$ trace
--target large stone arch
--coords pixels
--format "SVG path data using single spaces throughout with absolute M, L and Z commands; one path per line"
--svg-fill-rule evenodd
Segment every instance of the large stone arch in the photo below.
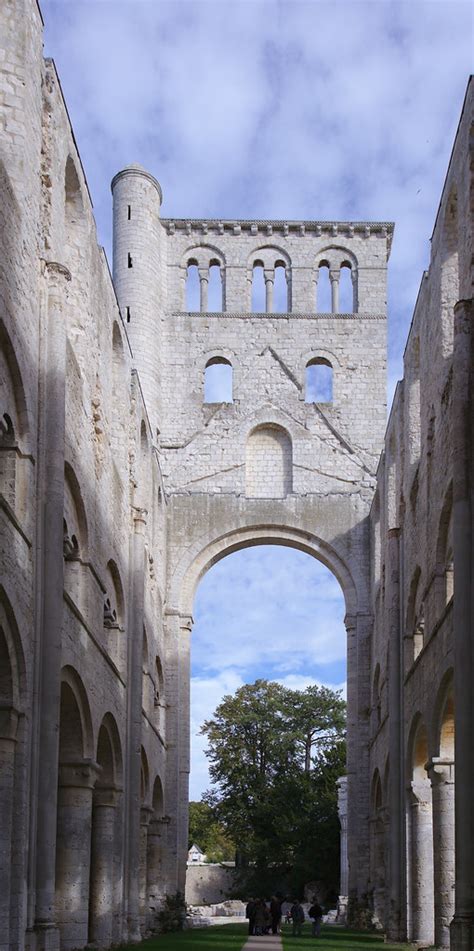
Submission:
M 229 554 L 244 548 L 262 545 L 280 545 L 292 547 L 311 555 L 324 564 L 335 576 L 339 582 L 344 596 L 347 615 L 356 615 L 361 605 L 361 601 L 365 601 L 365 593 L 359 592 L 350 569 L 345 560 L 331 545 L 313 533 L 288 525 L 250 525 L 246 527 L 232 529 L 213 538 L 202 538 L 186 551 L 177 565 L 169 585 L 169 607 L 183 615 L 192 616 L 194 597 L 199 581 L 213 565 Z

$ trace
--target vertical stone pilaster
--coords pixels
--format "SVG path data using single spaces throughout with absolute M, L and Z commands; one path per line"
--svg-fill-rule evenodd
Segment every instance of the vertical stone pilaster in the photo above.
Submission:
M 338 813 L 340 825 L 340 884 L 337 908 L 337 919 L 342 925 L 347 921 L 347 908 L 349 889 L 349 878 L 347 832 L 347 777 L 344 776 L 337 780 L 338 794 Z
M 168 711 L 167 745 L 168 749 L 166 793 L 167 812 L 169 812 L 166 849 L 163 855 L 163 876 L 169 883 L 169 890 L 180 890 L 184 895 L 187 854 L 190 722 L 190 639 L 192 627 L 192 618 L 170 609 L 167 614 L 167 697 L 173 698 Z
M 431 781 L 433 817 L 433 854 L 434 888 L 435 944 L 437 949 L 450 947 L 450 926 L 454 913 L 455 846 L 454 825 L 454 763 L 434 758 L 428 765 L 428 774 Z
M 12 832 L 13 806 L 15 775 L 15 757 L 18 722 L 18 712 L 12 708 L 0 710 L 0 815 L 1 819 L 0 828 L 0 951 L 10 951 L 10 900 Z
M 35 856 L 35 923 L 37 949 L 58 949 L 59 940 L 55 919 L 56 808 L 58 792 L 58 754 L 61 656 L 61 634 L 64 578 L 63 545 L 65 405 L 66 379 L 66 328 L 67 284 L 71 278 L 69 271 L 60 264 L 49 262 L 43 265 L 46 284 L 46 310 L 44 324 L 42 362 L 40 380 L 39 462 L 38 481 L 41 504 L 39 511 L 38 598 L 37 608 L 39 620 L 37 646 L 37 661 L 39 668 L 39 678 L 34 727 L 37 735 L 33 771 L 37 785 L 36 840 L 32 845 Z
M 358 755 L 357 730 L 357 646 L 356 620 L 355 616 L 346 615 L 345 622 L 347 637 L 347 821 L 348 875 L 348 895 L 353 901 L 357 899 L 357 830 L 358 826 L 357 811 L 358 779 L 357 772 Z
M 162 819 L 152 818 L 149 823 L 147 841 L 147 903 L 152 916 L 158 909 L 164 892 L 162 866 L 162 852 L 165 841 L 164 826 Z
M 142 935 L 146 930 L 149 923 L 149 910 L 147 900 L 148 893 L 147 889 L 148 873 L 148 839 L 149 823 L 153 812 L 151 808 L 142 806 L 140 813 L 140 890 L 139 898 L 140 904 L 140 923 Z
M 388 687 L 390 772 L 388 793 L 390 822 L 389 857 L 389 919 L 386 924 L 388 936 L 393 940 L 400 941 L 405 937 L 405 927 L 403 910 L 406 904 L 406 890 L 403 870 L 405 866 L 405 834 L 404 811 L 403 743 L 402 730 L 403 717 L 402 708 L 402 661 L 401 656 L 403 641 L 401 629 L 400 590 L 400 529 L 393 528 L 388 531 L 387 550 L 386 598 L 388 606 L 389 658 L 389 680 Z
M 56 863 L 56 907 L 57 921 L 61 937 L 61 949 L 72 949 L 84 947 L 88 942 L 92 807 L 93 788 L 97 777 L 97 770 L 94 764 L 84 760 L 77 763 L 61 764 L 59 771 Z
M 127 916 L 128 940 L 139 941 L 141 937 L 140 928 L 140 833 L 141 797 L 141 750 L 142 728 L 142 656 L 144 612 L 145 542 L 146 511 L 138 508 L 134 511 L 134 530 L 131 539 L 131 591 L 129 621 L 129 653 L 128 664 L 129 676 L 128 699 L 128 744 L 128 772 L 126 794 L 126 835 L 125 840 L 127 844 L 125 888 Z
M 456 880 L 455 913 L 451 929 L 451 944 L 453 951 L 470 951 L 474 945 L 474 746 L 472 739 L 474 732 L 474 584 L 474 504 L 473 495 L 474 455 L 474 305 L 472 300 L 457 302 L 454 311 L 453 393 L 452 401 L 453 533 L 454 563 L 454 642 L 455 742 L 456 781 L 455 790 L 455 854 Z
M 90 896 L 89 921 L 89 941 L 99 947 L 107 947 L 113 940 L 114 886 L 114 868 L 117 814 L 121 792 L 115 788 L 98 787 L 94 790 L 92 816 L 91 852 Z
M 431 789 L 428 779 L 412 782 L 410 789 L 411 821 L 411 843 L 412 847 L 411 864 L 411 909 L 412 923 L 410 940 L 423 947 L 432 945 L 434 940 L 434 895 L 433 872 L 433 833 Z
M 362 613 L 357 615 L 356 637 L 357 641 L 357 660 L 356 665 L 357 687 L 357 789 L 355 807 L 357 811 L 357 886 L 359 903 L 366 905 L 370 871 L 369 808 L 370 785 L 369 754 L 370 722 L 370 642 L 373 626 L 373 617 Z

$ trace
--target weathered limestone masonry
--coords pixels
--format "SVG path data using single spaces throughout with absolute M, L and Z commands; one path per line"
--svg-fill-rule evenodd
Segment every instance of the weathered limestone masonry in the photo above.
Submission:
M 135 937 L 151 926 L 166 884 L 162 869 L 167 827 L 164 794 L 166 770 L 166 682 L 162 614 L 166 537 L 165 497 L 150 422 L 103 251 L 97 245 L 90 200 L 53 63 L 42 59 L 42 18 L 34 0 L 6 0 L 0 6 L 0 182 L 2 214 L 0 268 L 0 517 L 1 521 L 0 662 L 0 948 L 7 949 L 105 946 Z
M 474 371 L 473 304 L 473 227 L 474 193 L 473 84 L 470 80 L 433 234 L 430 268 L 423 277 L 404 358 L 404 377 L 397 387 L 378 473 L 377 490 L 371 510 L 373 611 L 375 618 L 371 647 L 372 690 L 370 752 L 371 790 L 371 848 L 370 891 L 373 911 L 393 939 L 407 938 L 419 945 L 470 951 L 474 946 L 474 809 L 472 792 L 474 780 L 474 736 L 473 519 L 473 375 Z
M 0 269 L 0 951 L 100 947 L 136 940 L 152 928 L 164 895 L 184 888 L 187 848 L 187 794 L 189 763 L 189 659 L 194 592 L 205 570 L 230 551 L 261 543 L 290 545 L 310 553 L 332 569 L 345 593 L 348 642 L 348 778 L 341 788 L 341 815 L 347 835 L 348 877 L 343 861 L 344 897 L 354 918 L 373 913 L 393 936 L 448 947 L 466 951 L 474 946 L 474 729 L 473 502 L 474 336 L 472 332 L 472 85 L 467 96 L 433 237 L 432 262 L 422 284 L 381 459 L 385 421 L 386 269 L 392 234 L 390 223 L 161 219 L 161 188 L 151 174 L 133 164 L 114 177 L 114 284 L 96 236 L 91 203 L 54 65 L 42 56 L 42 19 L 35 0 L 4 0 L 0 7 L 0 183 L 2 211 Z M 252 312 L 252 288 L 259 278 L 265 283 L 263 312 Z M 331 282 L 331 313 L 321 312 L 323 280 Z M 199 283 L 199 303 L 193 311 L 188 301 L 194 275 Z M 340 313 L 344 278 L 352 289 L 352 303 Z M 226 393 L 214 389 L 216 372 L 225 374 Z M 211 286 L 221 280 L 218 305 Z

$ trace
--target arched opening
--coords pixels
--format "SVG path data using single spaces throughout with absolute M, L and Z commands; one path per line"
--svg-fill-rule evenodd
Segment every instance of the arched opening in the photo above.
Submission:
M 62 677 L 60 707 L 59 758 L 56 854 L 56 912 L 62 947 L 69 950 L 87 945 L 89 925 L 89 898 L 92 809 L 92 793 L 97 774 L 92 760 L 91 739 L 92 733 L 90 713 L 85 689 L 77 673 L 71 668 L 64 668 Z
M 28 454 L 28 417 L 22 377 L 16 354 L 4 323 L 0 318 L 0 493 L 22 522 L 28 514 L 29 483 L 32 461 Z
M 305 386 L 305 402 L 310 403 L 331 403 L 333 400 L 333 369 L 329 360 L 323 357 L 316 357 L 309 361 L 306 367 Z
M 275 264 L 275 272 L 273 298 L 273 311 L 285 313 L 289 311 L 289 291 L 285 263 L 278 260 Z
M 91 842 L 89 927 L 89 942 L 99 947 L 107 947 L 112 943 L 119 923 L 117 919 L 116 895 L 117 883 L 114 869 L 121 854 L 120 835 L 122 818 L 121 809 L 122 790 L 121 785 L 122 763 L 120 738 L 115 720 L 109 712 L 103 719 L 99 731 L 96 756 L 98 775 L 93 792 Z
M 155 661 L 154 699 L 155 719 L 155 724 L 160 735 L 164 738 L 165 733 L 166 711 L 166 704 L 164 690 L 164 680 L 162 664 L 159 656 L 156 656 Z
M 148 856 L 148 828 L 152 810 L 150 806 L 150 782 L 148 758 L 143 745 L 141 748 L 141 798 L 140 821 L 140 861 L 139 884 L 139 899 L 140 929 L 143 934 L 147 928 L 149 917 L 149 911 L 147 907 L 147 888 L 148 872 L 147 868 Z
M 346 633 L 344 624 L 345 606 L 341 588 L 333 573 L 316 557 L 308 557 L 310 549 L 300 550 L 280 531 L 281 544 L 271 545 L 269 536 L 259 545 L 259 532 L 247 532 L 248 541 L 241 546 L 237 538 L 220 547 L 218 556 L 210 548 L 203 563 L 204 576 L 198 566 L 193 578 L 202 577 L 192 610 L 195 621 L 192 639 L 192 698 L 191 731 L 192 754 L 191 799 L 198 799 L 210 780 L 205 776 L 203 749 L 207 742 L 198 733 L 203 721 L 211 715 L 224 694 L 232 694 L 243 684 L 263 678 L 301 691 L 312 684 L 326 684 L 335 689 L 345 688 Z M 288 631 L 297 631 L 299 636 L 288 639 Z M 348 589 L 348 606 L 352 596 Z
M 386 900 L 385 888 L 386 880 L 386 835 L 382 785 L 379 773 L 376 769 L 372 782 L 371 809 L 371 880 L 372 904 L 375 921 L 379 927 L 384 925 Z
M 425 634 L 425 626 L 424 605 L 422 599 L 422 590 L 420 582 L 421 572 L 419 565 L 415 567 L 410 583 L 406 619 L 405 650 L 405 671 L 408 671 L 421 652 L 424 646 Z
M 410 744 L 412 751 L 409 767 L 412 778 L 408 804 L 408 816 L 409 840 L 411 844 L 411 853 L 409 857 L 409 870 L 410 888 L 409 892 L 411 927 L 410 940 L 422 946 L 431 946 L 434 941 L 434 887 L 433 864 L 433 813 L 431 785 L 427 773 L 429 754 L 427 729 L 419 716 L 415 721 L 411 733 L 411 740 Z
M 160 776 L 156 776 L 153 788 L 152 801 L 152 810 L 148 827 L 147 846 L 147 906 L 152 917 L 160 907 L 164 891 L 163 872 L 163 856 L 166 846 L 166 825 L 163 821 L 164 815 L 164 798 L 162 782 Z
M 211 260 L 209 267 L 208 298 L 208 306 L 207 308 L 209 312 L 223 312 L 223 286 L 221 266 L 219 262 L 215 260 Z
M 316 311 L 319 313 L 332 313 L 332 298 L 331 285 L 329 271 L 329 263 L 326 261 L 321 261 L 318 267 L 316 290 Z
M 436 615 L 440 616 L 453 597 L 454 589 L 453 533 L 452 505 L 453 501 L 453 488 L 451 484 L 446 494 L 440 518 L 437 545 L 436 560 L 437 564 L 436 609 Z
M 352 272 L 352 266 L 348 261 L 341 264 L 339 280 L 339 312 L 343 314 L 345 313 L 349 314 L 355 312 L 354 301 L 354 294 Z
M 251 308 L 252 313 L 266 313 L 266 294 L 263 262 L 258 260 L 254 262 L 252 270 Z
M 119 568 L 114 560 L 110 559 L 107 565 L 105 582 L 107 587 L 104 596 L 103 621 L 105 642 L 110 655 L 120 672 L 124 673 L 126 669 L 126 653 L 127 647 L 124 632 L 125 628 L 124 623 L 125 613 L 123 588 Z
M 246 454 L 246 498 L 284 498 L 292 492 L 293 473 L 292 450 L 291 438 L 285 429 L 273 424 L 264 424 L 252 430 L 247 439 Z
M 218 356 L 209 359 L 206 364 L 204 375 L 204 404 L 225 403 L 233 403 L 233 370 L 232 365 L 228 359 Z
M 24 816 L 26 812 L 26 770 L 24 718 L 21 714 L 26 692 L 26 680 L 23 653 L 18 629 L 13 611 L 4 591 L 0 585 L 0 818 L 0 925 L 2 929 L 1 945 L 6 948 L 19 946 L 21 941 L 18 931 L 21 924 L 10 917 L 10 902 L 17 904 L 25 900 L 25 851 L 22 842 Z
M 201 310 L 200 289 L 200 281 L 197 261 L 192 259 L 188 262 L 186 274 L 186 310 L 190 312 L 198 312 Z
M 436 707 L 438 714 L 436 726 L 439 756 L 433 758 L 429 766 L 432 790 L 433 821 L 434 918 L 435 946 L 439 948 L 449 947 L 450 939 L 450 927 L 454 914 L 455 856 L 455 728 L 453 673 L 450 669 L 443 679 L 438 695 Z

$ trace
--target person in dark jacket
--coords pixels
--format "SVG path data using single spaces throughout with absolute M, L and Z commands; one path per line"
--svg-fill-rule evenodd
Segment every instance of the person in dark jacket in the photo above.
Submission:
M 271 924 L 272 934 L 279 934 L 281 930 L 280 926 L 282 914 L 281 908 L 282 904 L 281 900 L 276 897 L 278 896 L 272 896 L 270 904 Z
M 302 932 L 302 926 L 305 919 L 305 915 L 304 910 L 301 905 L 298 899 L 295 899 L 291 908 L 291 915 L 293 926 L 293 936 L 301 936 Z
M 323 911 L 320 905 L 315 901 L 308 912 L 309 916 L 312 920 L 312 936 L 316 937 L 320 937 L 321 920 L 322 922 Z
M 255 931 L 255 926 L 256 904 L 255 900 L 251 898 L 248 902 L 246 906 L 246 917 L 249 921 L 248 932 L 249 935 L 254 935 Z

